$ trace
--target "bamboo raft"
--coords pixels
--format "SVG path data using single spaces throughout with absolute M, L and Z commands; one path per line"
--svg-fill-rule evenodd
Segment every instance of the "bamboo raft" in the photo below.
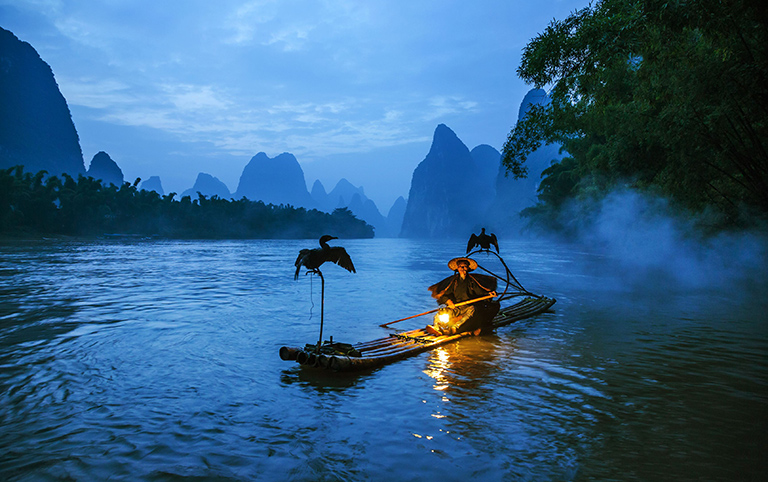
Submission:
M 352 355 L 323 353 L 323 349 L 318 353 L 314 346 L 309 345 L 303 348 L 285 346 L 280 348 L 279 355 L 282 360 L 295 361 L 304 366 L 316 367 L 336 371 L 349 371 L 371 369 L 429 350 L 467 336 L 472 336 L 471 332 L 437 336 L 427 333 L 423 328 L 391 334 L 387 337 L 350 345 Z M 556 300 L 544 297 L 526 297 L 522 301 L 501 309 L 492 321 L 491 330 L 543 313 L 555 304 Z

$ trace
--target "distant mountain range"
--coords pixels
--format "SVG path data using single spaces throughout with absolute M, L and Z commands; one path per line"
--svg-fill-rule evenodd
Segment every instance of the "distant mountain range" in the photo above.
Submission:
M 414 171 L 401 233 L 402 237 L 433 237 L 462 236 L 470 231 L 480 216 L 484 214 L 492 198 L 487 191 L 489 180 L 484 174 L 488 169 L 473 158 L 469 150 L 450 128 L 441 123 L 435 130 L 431 147 L 426 157 Z M 500 161 L 498 157 L 492 167 Z
M 518 233 L 526 224 L 519 214 L 523 209 L 535 205 L 537 201 L 537 191 L 541 181 L 541 173 L 554 162 L 559 161 L 567 154 L 560 152 L 561 145 L 557 144 L 550 144 L 541 147 L 529 155 L 525 164 L 528 169 L 528 176 L 524 179 L 515 179 L 511 176 L 506 176 L 506 169 L 499 164 L 495 184 L 496 196 L 487 217 L 489 227 L 493 226 L 497 231 L 511 234 Z M 533 105 L 546 105 L 551 101 L 543 89 L 532 89 L 526 94 L 519 109 L 518 122 L 524 118 Z
M 465 237 L 483 227 L 501 233 L 517 233 L 523 225 L 519 211 L 534 204 L 541 173 L 552 161 L 562 158 L 558 146 L 544 146 L 527 158 L 528 179 L 516 180 L 506 177 L 499 151 L 488 145 L 480 145 L 470 150 L 448 126 L 441 124 L 436 127 L 429 152 L 413 173 L 408 200 L 399 197 L 384 217 L 372 200 L 366 197 L 363 187 L 357 187 L 341 178 L 329 193 L 318 179 L 308 191 L 303 170 L 294 155 L 286 152 L 272 158 L 263 152 L 258 153 L 245 165 L 236 190 L 232 194 L 225 184 L 211 174 L 199 173 L 193 186 L 180 195 L 196 199 L 198 194 L 238 199 L 244 197 L 251 200 L 330 212 L 337 208 L 347 208 L 359 218 L 374 226 L 378 237 Z M 124 182 L 123 172 L 104 150 L 97 153 L 85 171 L 79 140 L 66 103 L 58 88 L 51 70 L 30 45 L 21 41 L 10 32 L 0 28 L 0 125 L 0 169 L 22 164 L 29 173 L 47 169 L 49 174 L 84 174 L 117 186 Z M 523 119 L 532 105 L 550 102 L 543 90 L 533 89 L 524 97 L 517 119 Z M 164 194 L 160 177 L 152 176 L 141 184 L 141 188 Z
M 442 124 L 437 126 L 429 153 L 414 171 L 405 215 L 400 235 L 404 237 L 466 237 L 484 227 L 491 231 L 515 236 L 526 225 L 520 215 L 520 211 L 535 204 L 542 171 L 563 157 L 557 144 L 544 146 L 532 153 L 525 162 L 529 172 L 528 178 L 516 180 L 506 176 L 506 169 L 501 163 L 501 153 L 489 145 L 479 145 L 470 151 L 448 127 Z M 531 89 L 524 98 L 519 111 L 518 122 L 526 116 L 532 105 L 546 105 L 550 100 L 542 89 Z

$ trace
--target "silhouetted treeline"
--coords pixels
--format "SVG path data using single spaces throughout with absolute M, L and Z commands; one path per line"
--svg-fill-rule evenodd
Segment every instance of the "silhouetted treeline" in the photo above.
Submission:
M 172 238 L 317 238 L 327 233 L 350 238 L 373 238 L 373 227 L 356 218 L 348 209 L 337 209 L 332 214 L 284 205 L 277 206 L 247 199 L 228 200 L 200 195 L 194 201 L 188 196 L 174 201 L 175 192 L 162 197 L 154 191 L 139 190 L 128 182 L 119 187 L 110 184 L 107 188 L 98 180 L 80 175 L 76 180 L 65 173 L 61 177 L 47 176 L 45 170 L 34 174 L 24 172 L 22 167 L 0 170 L 0 233 L 8 235 L 60 235 L 87 236 L 108 234 L 153 235 Z

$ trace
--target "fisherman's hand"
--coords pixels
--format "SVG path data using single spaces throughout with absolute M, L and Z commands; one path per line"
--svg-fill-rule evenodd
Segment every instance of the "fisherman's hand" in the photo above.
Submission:
M 493 296 L 494 297 L 498 296 L 496 291 L 492 291 L 488 293 L 490 294 L 489 295 Z
M 454 309 L 455 307 L 455 306 L 452 300 L 447 300 L 447 304 L 450 309 Z

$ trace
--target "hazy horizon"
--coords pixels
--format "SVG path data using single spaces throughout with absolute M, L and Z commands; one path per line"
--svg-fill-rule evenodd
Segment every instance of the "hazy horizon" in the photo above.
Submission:
M 444 122 L 470 149 L 482 143 L 500 149 L 514 123 L 524 94 L 531 88 L 514 75 L 524 46 L 553 20 L 589 4 L 586 0 L 550 0 L 533 4 L 495 0 L 474 4 L 459 2 L 333 2 L 225 0 L 221 2 L 188 1 L 181 10 L 175 3 L 143 1 L 114 2 L 0 0 L 0 25 L 34 47 L 51 68 L 70 109 L 80 140 L 86 169 L 96 152 L 105 151 L 122 168 L 126 181 L 160 175 L 165 192 L 181 192 L 191 187 L 200 171 L 218 178 L 234 192 L 243 168 L 258 151 L 274 157 L 285 151 L 294 154 L 304 169 L 308 190 L 318 178 L 329 191 L 342 178 L 363 189 L 384 215 L 398 196 L 407 197 L 413 170 L 427 155 L 435 127 Z

